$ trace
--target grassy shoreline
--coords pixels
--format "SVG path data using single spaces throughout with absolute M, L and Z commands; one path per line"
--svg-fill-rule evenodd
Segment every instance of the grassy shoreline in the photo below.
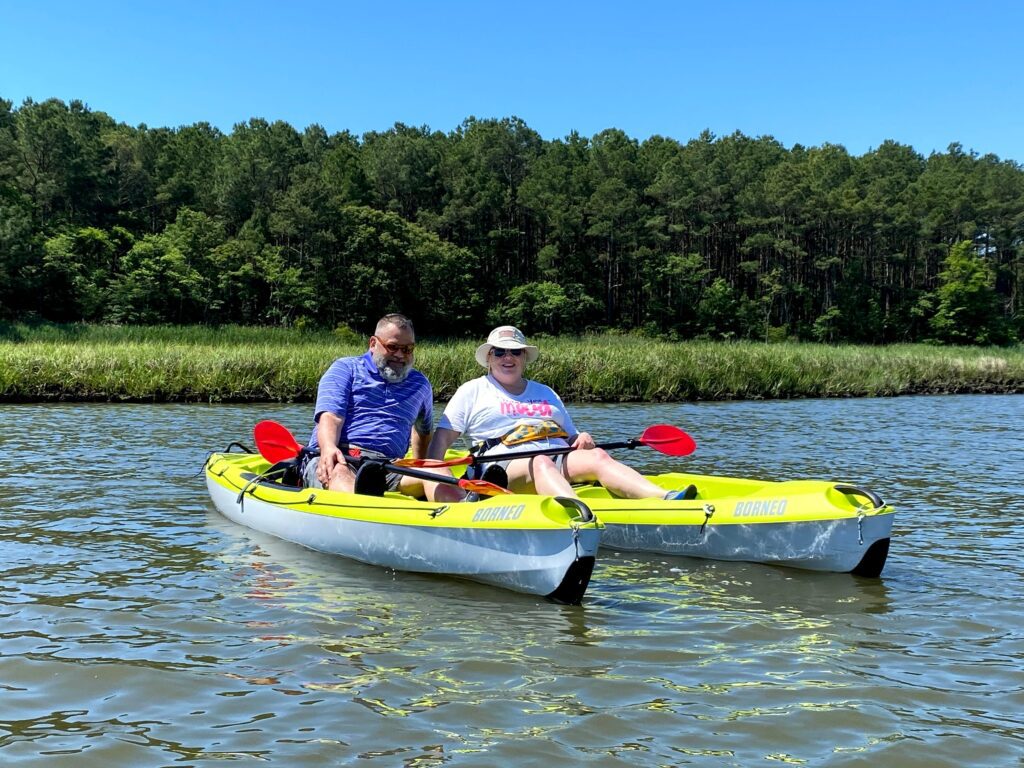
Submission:
M 669 402 L 705 400 L 883 396 L 948 393 L 1024 393 L 1024 347 L 986 348 L 915 345 L 870 346 L 742 342 L 665 342 L 633 336 L 605 335 L 538 339 L 542 357 L 529 369 L 529 376 L 549 384 L 569 402 Z M 127 402 L 304 402 L 314 399 L 318 378 L 335 357 L 365 352 L 365 342 L 347 336 L 272 328 L 129 327 L 0 325 L 0 402 L 104 401 Z M 438 400 L 447 400 L 459 384 L 482 373 L 471 355 L 479 341 L 420 341 L 416 365 L 431 379 Z

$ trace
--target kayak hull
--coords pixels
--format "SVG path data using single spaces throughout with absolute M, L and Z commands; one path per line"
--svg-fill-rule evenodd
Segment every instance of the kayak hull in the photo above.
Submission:
M 880 574 L 889 550 L 891 518 L 866 518 L 862 523 L 855 520 L 812 521 L 730 525 L 666 524 L 647 525 L 615 523 L 615 515 L 602 510 L 598 514 L 606 527 L 601 546 L 616 550 L 645 552 L 720 560 L 757 562 L 810 570 L 849 573 L 874 577 Z
M 395 570 L 453 576 L 572 604 L 581 601 L 590 579 L 601 534 L 600 523 L 584 520 L 580 509 L 548 497 L 503 495 L 473 503 L 443 504 L 426 502 L 391 493 L 376 497 L 285 486 L 259 477 L 269 466 L 261 457 L 247 454 L 213 454 L 206 466 L 207 487 L 214 505 L 228 520 L 316 550 Z
M 872 493 L 849 484 L 811 480 L 772 482 L 725 477 L 671 473 L 649 477 L 656 484 L 667 489 L 697 488 L 696 498 L 678 501 L 614 499 L 601 487 L 578 488 L 580 496 L 606 526 L 600 542 L 605 548 L 731 561 L 750 561 L 817 571 L 840 572 L 872 577 L 880 575 L 888 555 L 895 510 Z

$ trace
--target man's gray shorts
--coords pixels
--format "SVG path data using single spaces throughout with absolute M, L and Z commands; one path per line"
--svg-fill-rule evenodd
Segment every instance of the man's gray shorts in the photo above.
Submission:
M 306 487 L 317 489 L 324 489 L 323 485 L 317 477 L 317 469 L 319 460 L 319 456 L 311 456 L 307 460 L 303 475 L 304 485 Z M 387 472 L 386 478 L 386 490 L 391 491 L 397 491 L 402 477 L 402 475 L 392 472 Z

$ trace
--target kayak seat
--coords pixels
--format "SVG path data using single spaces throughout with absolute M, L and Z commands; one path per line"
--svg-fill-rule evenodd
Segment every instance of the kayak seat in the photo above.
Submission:
M 466 479 L 479 480 L 484 480 L 500 486 L 504 488 L 508 488 L 508 477 L 506 471 L 500 464 L 494 463 L 487 463 L 480 465 L 471 465 L 464 475 Z
M 498 464 L 491 463 L 487 465 L 479 479 L 486 481 L 507 489 L 509 481 L 506 470 Z
M 302 484 L 298 466 L 298 458 L 280 461 L 274 464 L 266 471 L 265 475 L 270 479 L 278 480 L 283 485 L 293 487 L 301 487 Z
M 487 464 L 479 478 L 473 478 L 488 482 L 506 489 L 508 488 L 508 477 L 504 468 L 497 464 Z M 480 501 L 484 497 L 475 491 L 468 494 L 463 501 L 470 502 Z
M 387 488 L 387 473 L 382 463 L 370 461 L 364 461 L 359 467 L 356 473 L 354 488 L 354 493 L 373 496 L 383 496 Z

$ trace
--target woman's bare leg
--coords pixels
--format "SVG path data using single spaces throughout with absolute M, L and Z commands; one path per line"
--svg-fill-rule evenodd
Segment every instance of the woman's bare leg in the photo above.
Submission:
M 599 449 L 577 450 L 565 456 L 564 473 L 567 479 L 572 482 L 591 482 L 596 480 L 616 496 L 628 498 L 663 498 L 666 491 L 644 477 L 634 469 L 613 459 L 605 450 Z
M 518 492 L 533 492 L 543 495 L 549 495 L 577 497 L 568 479 L 564 476 L 551 458 L 546 456 L 539 456 L 528 459 L 518 459 L 510 462 L 507 468 L 510 490 Z

